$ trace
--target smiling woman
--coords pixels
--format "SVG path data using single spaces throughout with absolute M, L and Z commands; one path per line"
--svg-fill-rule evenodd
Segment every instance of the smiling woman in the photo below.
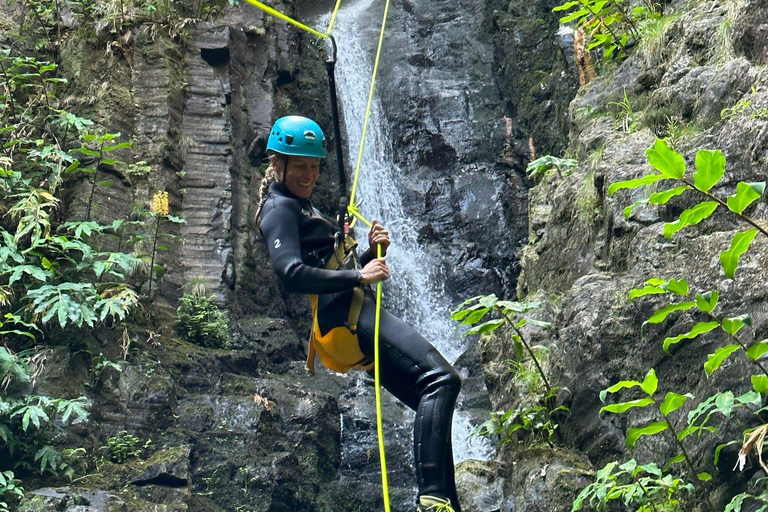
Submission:
M 297 196 L 303 199 L 308 199 L 314 189 L 319 174 L 320 160 L 319 158 L 303 156 L 293 156 L 288 159 L 283 172 L 282 181 L 288 190 Z
M 389 271 L 384 257 L 390 244 L 389 232 L 374 219 L 368 235 L 369 249 L 358 258 L 355 249 L 356 243 L 350 236 L 343 240 L 336 237 L 335 226 L 321 215 L 309 201 L 319 175 L 320 159 L 325 157 L 323 132 L 314 121 L 296 115 L 276 120 L 266 148 L 271 151 L 270 164 L 262 184 L 259 211 L 256 217 L 276 272 L 287 291 L 308 294 L 313 309 L 313 327 L 310 335 L 308 367 L 313 372 L 316 353 L 325 366 L 337 372 L 359 369 L 371 371 L 374 360 L 374 338 L 376 330 L 376 309 L 374 296 L 368 285 L 389 279 Z M 414 452 L 419 491 L 417 510 L 421 512 L 461 512 L 456 492 L 451 441 L 452 416 L 461 384 L 460 376 L 435 348 L 412 327 L 383 309 L 380 324 L 379 366 L 382 386 L 416 413 L 414 428 Z M 382 257 L 376 257 L 380 249 Z

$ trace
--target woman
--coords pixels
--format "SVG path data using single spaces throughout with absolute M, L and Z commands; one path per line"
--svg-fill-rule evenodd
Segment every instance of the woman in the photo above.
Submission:
M 355 241 L 347 238 L 343 248 L 335 247 L 335 226 L 322 217 L 309 201 L 319 175 L 320 160 L 326 156 L 323 132 L 313 120 L 297 116 L 287 116 L 276 121 L 269 137 L 270 164 L 260 190 L 260 229 L 267 244 L 276 273 L 288 291 L 310 294 L 313 308 L 314 325 L 310 343 L 310 364 L 316 350 L 325 365 L 337 371 L 359 368 L 371 371 L 374 354 L 375 304 L 371 291 L 363 287 L 388 279 L 389 272 L 385 259 L 375 257 L 379 245 L 384 256 L 390 243 L 387 230 L 375 220 L 368 235 L 370 248 L 360 257 L 360 269 L 350 263 Z M 455 483 L 451 439 L 452 415 L 461 384 L 459 375 L 431 344 L 410 326 L 383 309 L 380 321 L 380 376 L 383 387 L 416 412 L 414 431 L 414 451 L 419 492 L 417 508 L 419 512 L 460 512 Z

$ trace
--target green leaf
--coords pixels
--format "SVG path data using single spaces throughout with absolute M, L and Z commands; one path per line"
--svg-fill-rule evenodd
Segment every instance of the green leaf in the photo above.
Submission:
M 549 322 L 543 321 L 531 318 L 527 318 L 528 323 L 534 325 L 543 329 L 550 329 L 553 325 Z
M 658 379 L 655 373 L 655 369 L 650 369 L 646 375 L 643 381 L 640 385 L 641 389 L 647 394 L 651 396 L 655 393 L 658 387 Z
M 752 405 L 758 409 L 762 404 L 762 399 L 759 392 L 751 391 L 739 396 L 735 398 L 735 401 L 741 404 L 746 405 Z
M 599 395 L 601 402 L 605 403 L 605 398 L 608 393 L 614 393 L 622 389 L 627 388 L 631 388 L 636 387 L 641 385 L 640 382 L 632 380 L 625 380 L 617 383 L 608 388 L 601 391 Z
M 749 183 L 747 182 L 739 182 L 737 185 L 737 190 L 736 194 L 727 198 L 727 205 L 729 209 L 735 213 L 740 214 L 752 203 L 761 197 L 765 190 L 766 182 Z
M 633 289 L 629 294 L 629 299 L 632 300 L 636 298 L 648 295 L 655 294 L 664 294 L 668 291 L 661 287 L 646 284 L 643 289 Z
M 725 508 L 723 512 L 741 512 L 742 507 L 744 500 L 749 496 L 746 492 L 738 495 L 734 496 L 729 504 Z
M 643 427 L 635 428 L 630 428 L 627 433 L 626 446 L 628 449 L 632 449 L 641 436 L 652 435 L 662 432 L 668 428 L 668 425 L 666 421 L 660 421 L 658 422 L 653 422 Z
M 719 322 L 700 322 L 692 327 L 694 328 L 685 333 L 674 336 L 670 336 L 669 338 L 665 338 L 663 348 L 665 353 L 669 354 L 669 347 L 678 343 L 684 340 L 691 340 L 704 333 L 717 329 L 720 325 Z
M 464 333 L 465 336 L 476 334 L 484 334 L 492 331 L 504 324 L 507 320 L 503 319 L 497 319 L 491 320 L 475 326 Z
M 684 303 L 672 304 L 660 309 L 653 314 L 646 323 L 657 324 L 662 322 L 666 319 L 668 315 L 676 311 L 686 310 L 690 309 L 696 305 L 695 302 L 682 302 Z
M 721 393 L 717 394 L 715 400 L 715 404 L 717 411 L 724 415 L 726 418 L 730 419 L 731 413 L 733 409 L 735 402 L 735 397 L 731 391 Z
M 697 478 L 702 481 L 707 481 L 711 480 L 712 476 L 708 473 L 704 472 L 702 472 L 697 475 Z
M 664 176 L 656 174 L 649 174 L 639 178 L 628 180 L 612 183 L 609 187 L 608 191 L 609 195 L 613 195 L 617 191 L 623 189 L 632 189 L 637 188 L 655 183 L 660 180 L 665 179 Z
M 40 460 L 40 473 L 43 474 L 48 466 L 55 472 L 61 460 L 61 456 L 57 450 L 49 445 L 45 445 L 36 454 L 34 459 L 36 462 Z
M 89 156 L 94 156 L 98 157 L 100 154 L 98 151 L 92 150 L 84 146 L 82 147 L 73 149 L 72 151 L 78 152 Z
M 582 9 L 567 16 L 561 17 L 559 21 L 562 24 L 566 24 L 572 21 L 580 18 L 590 13 L 587 9 Z
M 451 313 L 451 319 L 454 320 L 459 321 L 469 314 L 472 308 L 465 308 L 474 302 L 479 298 L 478 296 L 467 299 L 458 306 Z
M 718 291 L 714 290 L 713 291 L 702 294 L 697 293 L 696 298 L 696 304 L 699 309 L 703 312 L 708 313 L 713 311 L 717 305 L 719 297 Z
M 759 393 L 764 393 L 768 392 L 768 376 L 760 375 L 752 375 L 751 378 L 752 385 L 754 390 Z
M 472 308 L 470 312 L 464 319 L 461 323 L 465 325 L 472 325 L 476 323 L 482 319 L 489 310 L 488 308 L 479 304 Z
M 605 412 L 614 413 L 622 413 L 632 408 L 639 407 L 644 407 L 654 403 L 652 398 L 648 397 L 648 398 L 639 399 L 605 406 L 600 409 L 599 413 Z
M 665 397 L 664 401 L 660 407 L 660 412 L 665 416 L 681 407 L 684 404 L 686 400 L 694 397 L 690 394 L 683 395 L 672 392 L 668 392 Z
M 685 185 L 664 191 L 651 194 L 648 200 L 651 204 L 665 204 L 672 198 L 679 195 L 683 194 L 689 187 Z
M 684 296 L 688 294 L 689 290 L 689 285 L 685 279 L 675 280 L 677 279 L 672 279 L 664 286 L 667 291 L 680 295 Z
M 711 151 L 711 150 L 702 149 L 697 154 L 695 163 L 697 171 L 694 175 L 694 185 L 699 191 L 707 192 L 723 178 L 726 167 L 726 158 L 720 150 Z
M 663 139 L 657 139 L 653 148 L 645 150 L 650 164 L 660 172 L 664 177 L 675 179 L 682 179 L 685 173 L 685 161 L 682 155 L 672 150 Z
M 171 215 L 167 215 L 166 218 L 169 221 L 173 223 L 180 224 L 186 224 L 187 222 L 185 219 Z
M 579 4 L 581 3 L 577 0 L 573 0 L 567 2 L 552 9 L 554 13 L 555 12 L 565 10 L 567 10 L 575 6 L 581 5 Z
M 733 280 L 735 275 L 741 255 L 745 253 L 748 249 L 758 232 L 758 229 L 752 229 L 747 231 L 736 233 L 732 239 L 730 248 L 720 254 L 720 261 L 723 267 L 725 275 Z
M 58 409 L 62 413 L 62 422 L 66 425 L 73 416 L 83 421 L 88 421 L 88 413 L 85 408 L 86 404 L 86 399 L 82 396 L 80 399 L 74 400 L 64 400 L 60 405 Z
M 712 215 L 719 205 L 718 201 L 705 201 L 682 212 L 678 220 L 674 222 L 665 224 L 664 229 L 664 234 L 665 238 L 669 239 L 678 231 L 688 226 L 695 225 Z
M 751 326 L 752 324 L 751 315 L 747 314 L 743 314 L 736 317 L 728 318 L 723 319 L 722 323 L 722 327 L 725 332 L 733 336 L 735 336 L 738 331 L 746 325 Z
M 122 142 L 124 143 L 119 143 L 115 145 L 112 145 L 106 146 L 102 149 L 106 152 L 108 152 L 123 148 L 128 148 L 132 147 L 133 143 L 131 142 Z
M 714 354 L 709 354 L 707 361 L 704 365 L 705 372 L 708 377 L 712 375 L 713 372 L 721 366 L 725 359 L 740 348 L 740 346 L 731 344 L 717 349 Z
M 637 201 L 636 201 L 631 205 L 626 207 L 623 211 L 623 216 L 627 219 L 629 219 L 632 211 L 637 207 L 643 204 L 647 204 L 649 199 L 645 198 L 647 199 L 641 199 Z
M 761 340 L 763 341 L 753 343 L 746 351 L 746 354 L 748 358 L 754 361 L 758 360 L 761 356 L 768 352 L 768 340 Z
M 667 466 L 670 466 L 684 461 L 685 459 L 685 455 L 683 454 L 679 454 L 669 459 L 668 463 L 667 461 Z

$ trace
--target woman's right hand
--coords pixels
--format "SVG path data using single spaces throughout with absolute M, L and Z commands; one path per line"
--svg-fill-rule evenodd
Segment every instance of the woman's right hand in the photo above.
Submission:
M 361 284 L 365 285 L 377 283 L 385 280 L 389 278 L 389 271 L 386 263 L 385 258 L 376 258 L 369 262 L 360 272 L 363 278 Z

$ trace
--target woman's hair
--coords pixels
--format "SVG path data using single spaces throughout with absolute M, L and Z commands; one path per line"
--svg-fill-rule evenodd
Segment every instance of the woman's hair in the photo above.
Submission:
M 284 168 L 287 158 L 285 155 L 277 153 L 272 153 L 269 157 L 269 165 L 266 170 L 265 174 L 260 186 L 259 193 L 259 203 L 256 218 L 258 223 L 258 218 L 268 196 L 269 185 L 278 179 L 278 168 L 281 173 L 284 172 Z

